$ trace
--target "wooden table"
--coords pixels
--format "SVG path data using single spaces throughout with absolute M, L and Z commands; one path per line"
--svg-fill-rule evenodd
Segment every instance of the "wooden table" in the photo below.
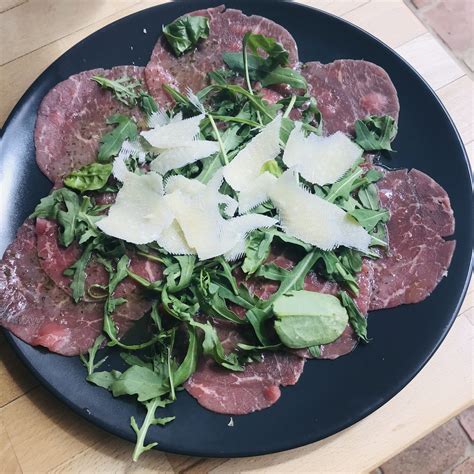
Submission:
M 157 451 L 145 453 L 136 465 L 131 462 L 132 445 L 102 431 L 76 415 L 51 395 L 28 373 L 0 335 L 0 472 L 164 472 L 233 472 L 240 471 L 309 472 L 364 472 L 373 469 L 472 403 L 473 397 L 473 358 L 474 292 L 472 284 L 455 324 L 439 350 L 417 377 L 392 400 L 364 420 L 336 435 L 308 446 L 283 453 L 246 459 L 203 459 L 164 454 Z M 153 0 L 0 0 L 0 125 L 4 123 L 13 106 L 39 73 L 67 49 L 94 31 L 121 17 L 161 2 Z M 474 152 L 473 106 L 473 81 L 401 0 L 361 0 L 351 1 L 307 0 L 305 3 L 339 15 L 369 31 L 394 48 L 416 68 L 437 92 L 454 119 L 472 159 Z

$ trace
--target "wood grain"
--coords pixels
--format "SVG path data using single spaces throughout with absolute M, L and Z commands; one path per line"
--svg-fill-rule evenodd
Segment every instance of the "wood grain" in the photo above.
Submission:
M 417 377 L 392 400 L 367 418 L 341 433 L 325 440 L 290 452 L 256 458 L 228 460 L 224 459 L 205 459 L 163 454 L 157 451 L 146 453 L 136 465 L 130 461 L 132 445 L 108 434 L 83 420 L 38 385 L 14 354 L 0 333 L 0 472 L 56 472 L 180 472 L 185 473 L 266 471 L 279 472 L 368 472 L 473 402 L 473 378 L 474 286 L 472 282 L 453 328 L 439 350 Z M 151 0 L 0 0 L 0 63 L 7 63 L 0 67 L 0 124 L 4 123 L 9 111 L 39 73 L 67 49 L 94 31 L 119 18 L 162 1 Z M 340 15 L 367 30 L 394 48 L 411 63 L 438 92 L 460 131 L 472 161 L 474 154 L 473 109 L 473 82 L 400 0 L 308 0 L 299 2 Z
M 370 3 L 366 4 L 343 16 L 346 19 L 369 32 L 390 46 L 396 48 L 422 34 L 426 33 L 426 29 L 422 24 L 403 2 L 396 0 L 372 0 Z
M 463 76 L 465 73 L 454 58 L 448 53 L 438 40 L 433 37 L 431 33 L 425 33 L 397 48 L 396 51 L 418 71 L 429 84 L 432 88 L 436 90 Z
M 37 381 L 13 352 L 2 333 L 0 331 L 0 408 L 6 405 L 32 389 L 39 384 Z
M 474 139 L 474 81 L 466 75 L 447 85 L 438 91 L 439 96 L 455 123 L 462 138 L 464 143 L 468 143 Z
M 139 3 L 139 0 L 66 0 L 62 1 L 50 0 L 31 0 L 15 8 L 8 10 L 0 16 L 0 24 L 0 64 L 4 64 L 26 54 L 32 50 L 32 46 L 36 49 L 64 37 L 70 33 L 91 24 L 116 12 Z M 39 15 L 40 9 L 48 14 Z

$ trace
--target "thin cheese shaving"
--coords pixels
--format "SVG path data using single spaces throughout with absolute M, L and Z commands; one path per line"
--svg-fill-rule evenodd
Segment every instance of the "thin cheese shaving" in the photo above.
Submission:
M 201 114 L 194 117 L 178 121 L 174 121 L 162 126 L 146 131 L 141 132 L 141 136 L 145 138 L 149 144 L 155 148 L 163 150 L 164 149 L 179 147 L 186 145 L 195 140 L 199 133 L 199 125 L 206 115 Z
M 371 238 L 365 229 L 339 207 L 313 194 L 301 187 L 293 170 L 287 170 L 276 182 L 270 191 L 270 198 L 278 211 L 282 228 L 287 233 L 305 242 L 316 246 L 324 250 L 331 250 L 341 245 L 367 252 Z
M 196 251 L 188 245 L 183 232 L 178 222 L 174 219 L 169 227 L 163 230 L 156 242 L 164 249 L 168 252 L 175 255 L 187 255 L 196 254 Z
M 287 142 L 283 156 L 283 162 L 290 168 L 294 167 L 304 179 L 311 183 L 321 185 L 329 184 L 333 183 L 343 176 L 346 171 L 351 168 L 362 155 L 362 149 L 352 141 L 343 133 L 339 131 L 332 135 L 324 137 L 312 133 L 307 136 L 303 132 L 301 122 L 296 122 Z
M 269 199 L 268 193 L 270 188 L 275 182 L 277 178 L 269 172 L 264 172 L 259 176 L 239 193 L 239 213 L 246 213 L 263 203 Z
M 271 122 L 240 151 L 229 164 L 224 167 L 224 178 L 234 190 L 241 191 L 256 179 L 260 174 L 261 169 L 264 163 L 275 158 L 280 153 L 279 138 L 281 123 L 281 116 L 279 115 Z
M 173 169 L 181 168 L 186 165 L 207 157 L 220 150 L 217 142 L 204 140 L 194 140 L 187 145 L 168 149 L 159 154 L 159 156 L 151 163 L 150 168 L 155 171 L 163 175 Z
M 173 215 L 163 198 L 163 183 L 160 175 L 153 173 L 142 175 L 136 175 L 128 171 L 124 176 L 123 185 L 117 194 L 115 203 L 110 207 L 108 215 L 97 222 L 97 226 L 106 234 L 135 244 L 145 244 L 157 240 L 163 230 L 169 226 L 173 219 Z

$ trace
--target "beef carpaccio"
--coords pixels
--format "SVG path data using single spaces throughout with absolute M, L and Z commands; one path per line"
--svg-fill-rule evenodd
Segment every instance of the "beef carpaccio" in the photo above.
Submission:
M 270 20 L 220 6 L 189 14 L 208 19 L 209 37 L 196 43 L 183 57 L 175 55 L 164 36 L 158 39 L 147 67 L 121 66 L 109 70 L 97 69 L 76 74 L 55 86 L 45 97 L 39 109 L 35 132 L 36 156 L 38 166 L 57 188 L 71 171 L 96 161 L 101 138 L 114 127 L 105 121 L 113 114 L 124 114 L 134 118 L 140 130 L 148 128 L 145 113 L 136 105 L 130 108 L 90 79 L 96 75 L 116 80 L 125 76 L 142 84 L 141 94 L 148 90 L 160 107 L 175 103 L 162 87 L 166 83 L 185 95 L 187 87 L 196 92 L 208 85 L 208 72 L 226 67 L 221 54 L 241 51 L 243 35 L 248 32 L 274 38 L 288 53 L 288 68 L 307 79 L 308 93 L 315 98 L 323 120 L 323 135 L 329 136 L 338 131 L 353 137 L 355 121 L 371 116 L 389 116 L 398 121 L 399 104 L 396 90 L 387 73 L 380 67 L 367 61 L 341 59 L 328 64 L 317 62 L 299 63 L 297 45 L 289 32 Z M 21 226 L 15 240 L 6 250 L 0 267 L 0 324 L 28 343 L 65 355 L 83 354 L 91 347 L 103 328 L 104 300 L 86 292 L 77 304 L 71 297 L 72 276 L 68 269 L 85 254 L 79 242 L 66 246 L 59 244 L 59 224 L 52 216 L 40 216 L 34 221 L 30 218 Z M 386 227 L 389 247 L 379 251 L 381 258 L 374 259 L 364 256 L 355 280 L 360 292 L 350 294 L 363 322 L 369 311 L 422 301 L 432 292 L 448 270 L 456 243 L 446 239 L 454 233 L 454 218 L 448 196 L 441 186 L 420 170 L 383 170 L 383 178 L 377 183 L 380 203 L 391 215 Z M 247 327 L 201 313 L 215 321 L 215 334 L 198 330 L 205 352 L 184 384 L 185 389 L 204 407 L 219 413 L 239 415 L 269 407 L 279 399 L 282 387 L 298 382 L 306 360 L 315 353 L 307 349 L 284 349 L 275 344 L 275 333 L 269 346 L 260 351 L 260 357 L 234 371 L 225 368 L 226 357 L 242 344 L 259 345 L 255 335 L 248 337 Z M 153 289 L 152 283 L 161 281 L 176 285 L 176 281 L 169 283 L 170 270 L 161 268 L 163 261 L 139 246 L 123 250 L 130 260 L 129 276 L 123 276 L 113 295 L 119 302 L 114 317 L 118 338 L 122 338 L 134 323 L 150 310 L 154 295 L 142 288 Z M 279 278 L 247 277 L 238 269 L 233 272 L 239 287 L 249 294 L 242 298 L 237 287 L 231 289 L 236 293 L 218 311 L 244 319 L 250 300 L 269 301 L 279 288 Z M 360 339 L 350 321 L 337 339 L 318 347 L 318 359 L 335 359 L 352 351 Z M 83 277 L 85 288 L 107 289 L 110 270 L 99 257 L 93 256 L 84 267 Z M 344 287 L 343 283 L 322 276 L 313 268 L 302 281 L 301 289 L 336 296 Z M 265 263 L 289 272 L 298 265 L 299 256 L 274 243 Z M 255 83 L 255 89 L 271 104 L 293 91 L 287 85 L 266 89 Z M 117 190 L 104 189 L 93 196 L 97 205 L 107 208 L 114 204 Z M 187 321 L 178 310 L 174 312 L 169 298 L 160 307 L 182 321 Z M 300 111 L 295 108 L 289 117 L 302 117 Z M 243 77 L 233 77 L 234 82 L 242 85 Z M 185 278 L 183 265 L 177 279 Z M 111 176 L 107 185 L 117 185 Z M 223 349 L 215 344 L 214 335 Z

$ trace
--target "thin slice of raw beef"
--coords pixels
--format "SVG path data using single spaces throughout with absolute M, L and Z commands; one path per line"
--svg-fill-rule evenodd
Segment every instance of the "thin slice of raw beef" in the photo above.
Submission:
M 102 330 L 103 312 L 103 305 L 98 303 L 84 303 L 74 304 L 72 300 L 66 293 L 53 283 L 43 271 L 38 261 L 35 230 L 33 221 L 27 220 L 19 229 L 16 238 L 6 251 L 0 263 L 0 325 L 10 330 L 17 336 L 29 344 L 43 346 L 54 352 L 65 355 L 75 355 L 85 352 L 93 343 Z
M 95 75 L 100 75 L 112 79 L 116 79 L 126 76 L 144 83 L 144 68 L 133 66 L 118 66 L 109 70 L 97 69 L 82 72 L 72 76 L 53 87 L 44 98 L 39 108 L 35 131 L 36 160 L 43 173 L 53 182 L 59 181 L 74 169 L 95 161 L 100 140 L 103 134 L 111 130 L 112 126 L 106 124 L 106 120 L 110 115 L 118 114 L 133 115 L 138 121 L 142 115 L 137 108 L 131 109 L 117 100 L 110 91 L 102 89 L 91 77 Z
M 152 95 L 161 103 L 171 101 L 162 88 L 163 84 L 168 84 L 184 92 L 187 87 L 197 92 L 208 84 L 207 73 L 225 66 L 221 56 L 225 52 L 236 52 L 241 51 L 243 37 L 247 31 L 273 37 L 278 41 L 288 50 L 290 66 L 294 66 L 298 61 L 297 45 L 288 31 L 281 26 L 266 18 L 254 15 L 248 16 L 238 10 L 227 9 L 222 5 L 217 7 L 192 12 L 187 15 L 205 16 L 209 19 L 210 31 L 208 38 L 200 41 L 194 50 L 184 53 L 181 57 L 176 57 L 163 34 L 159 39 L 153 50 L 151 58 L 145 70 L 145 75 L 147 86 Z
M 389 240 L 389 254 L 383 258 L 373 261 L 374 273 L 374 284 L 369 310 L 389 308 L 404 304 L 420 302 L 430 295 L 447 271 L 455 248 L 455 241 L 447 241 L 443 238 L 453 234 L 455 225 L 453 213 L 448 195 L 442 187 L 431 178 L 419 170 L 414 169 L 387 171 L 384 178 L 378 184 L 381 204 L 390 210 L 391 217 L 387 225 Z
M 274 404 L 281 396 L 280 386 L 294 385 L 298 380 L 303 370 L 305 359 L 293 354 L 280 352 L 267 352 L 262 355 L 262 361 L 248 364 L 243 372 L 234 372 L 220 367 L 210 357 L 201 357 L 196 371 L 185 384 L 186 389 L 203 407 L 218 413 L 234 415 L 242 415 L 266 408 Z M 227 352 L 235 348 L 238 343 L 244 341 L 241 334 L 234 325 L 224 324 L 217 327 L 218 336 Z
M 82 252 L 80 247 L 74 243 L 66 248 L 60 246 L 58 242 L 58 226 L 56 222 L 51 220 L 38 218 L 36 222 L 37 246 L 40 265 L 47 275 L 70 296 L 71 277 L 65 276 L 64 271 L 72 265 L 80 256 Z M 113 317 L 117 322 L 123 320 L 127 321 L 140 319 L 151 307 L 151 302 L 144 296 L 140 285 L 127 276 L 117 287 L 114 293 L 115 298 L 123 297 L 127 299 L 126 303 L 117 307 Z M 159 280 L 162 276 L 162 265 L 130 252 L 130 269 L 138 275 L 151 281 Z M 93 259 L 86 268 L 86 289 L 93 285 L 102 285 L 107 286 L 110 277 L 103 266 Z M 84 300 L 91 302 L 97 301 L 86 294 Z M 124 334 L 120 324 L 118 324 L 119 332 Z
M 390 78 L 384 69 L 370 62 L 359 60 L 341 59 L 328 64 L 323 64 L 319 62 L 310 62 L 303 65 L 301 72 L 308 82 L 311 95 L 315 97 L 323 117 L 323 126 L 326 134 L 330 134 L 340 131 L 353 134 L 355 121 L 364 118 L 369 115 L 389 115 L 398 120 L 399 106 L 397 92 Z

